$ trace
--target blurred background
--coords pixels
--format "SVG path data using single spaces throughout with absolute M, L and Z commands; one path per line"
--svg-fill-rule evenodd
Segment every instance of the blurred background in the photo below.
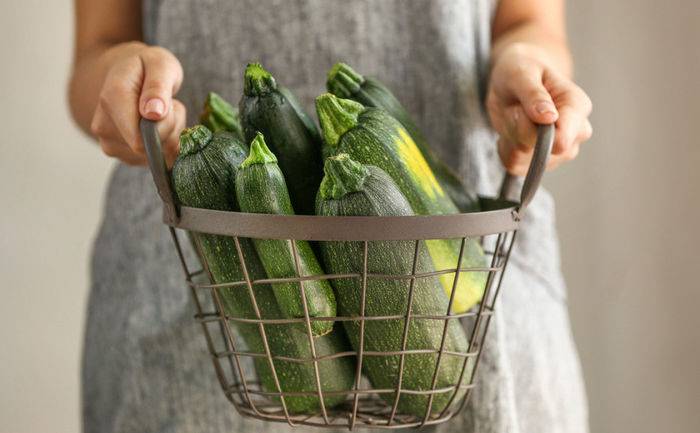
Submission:
M 594 101 L 594 139 L 584 147 L 578 161 L 546 176 L 546 184 L 558 201 L 558 222 L 573 325 L 589 393 L 591 429 L 593 433 L 696 433 L 700 425 L 700 285 L 698 281 L 700 232 L 700 143 L 697 138 L 700 101 L 700 2 L 692 0 L 590 0 L 568 2 L 571 42 L 577 65 L 577 79 Z M 98 227 L 105 183 L 113 164 L 71 124 L 64 97 L 72 50 L 72 4 L 71 0 L 2 2 L 0 59 L 0 118 L 3 124 L 0 145 L 0 196 L 4 205 L 0 217 L 0 272 L 3 296 L 0 310 L 0 433 L 79 432 L 79 371 L 91 241 Z

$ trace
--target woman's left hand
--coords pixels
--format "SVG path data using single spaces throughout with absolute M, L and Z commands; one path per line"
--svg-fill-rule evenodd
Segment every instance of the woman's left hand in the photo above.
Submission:
M 499 155 L 507 171 L 516 175 L 525 175 L 528 169 L 536 140 L 536 124 L 556 124 L 556 132 L 554 144 L 548 167 L 550 169 L 575 158 L 579 151 L 580 145 L 591 137 L 592 129 L 589 118 L 592 108 L 591 101 L 584 91 L 568 78 L 559 74 L 545 64 L 542 53 L 534 47 L 522 44 L 514 44 L 500 53 L 492 68 L 489 89 L 486 102 L 492 125 L 499 134 L 498 149 Z

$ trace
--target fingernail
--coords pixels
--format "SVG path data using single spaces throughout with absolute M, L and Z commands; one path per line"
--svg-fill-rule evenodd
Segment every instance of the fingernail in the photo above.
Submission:
M 541 101 L 537 103 L 536 102 L 535 109 L 539 114 L 548 114 L 546 113 L 556 114 L 556 111 L 554 107 L 550 102 L 545 101 Z
M 145 106 L 145 114 L 152 114 L 156 115 L 161 116 L 165 113 L 165 105 L 163 101 L 158 98 L 153 98 L 148 100 Z

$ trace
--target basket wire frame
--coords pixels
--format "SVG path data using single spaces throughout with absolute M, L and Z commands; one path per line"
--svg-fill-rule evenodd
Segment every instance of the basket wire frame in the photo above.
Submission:
M 233 236 L 244 280 L 214 284 L 205 259 L 199 260 L 201 267 L 196 269 L 187 262 L 177 231 L 171 227 L 170 231 L 197 309 L 195 319 L 201 324 L 219 381 L 226 396 L 240 413 L 263 420 L 285 422 L 291 426 L 343 427 L 400 428 L 420 427 L 442 423 L 461 411 L 468 401 L 474 386 L 474 377 L 480 358 L 483 345 L 515 236 L 515 230 L 484 237 L 480 241 L 494 236 L 493 249 L 484 251 L 491 260 L 487 267 L 462 268 L 465 245 L 471 238 L 461 237 L 459 254 L 455 268 L 417 272 L 418 257 L 424 240 L 414 240 L 411 275 L 372 274 L 367 272 L 369 254 L 368 241 L 362 241 L 362 270 L 358 273 L 348 274 L 300 275 L 299 257 L 295 242 L 287 239 L 295 259 L 296 277 L 250 280 L 239 238 Z M 357 278 L 361 281 L 360 316 L 310 317 L 304 295 L 304 283 L 311 280 L 334 279 Z M 305 313 L 303 318 L 263 319 L 255 297 L 254 285 L 296 281 L 299 285 Z M 367 282 L 372 279 L 409 280 L 407 308 L 404 314 L 380 316 L 365 316 Z M 331 320 L 335 322 L 357 321 L 360 327 L 358 349 L 317 357 L 310 321 Z M 454 274 L 453 289 L 449 298 L 448 309 L 444 314 L 412 314 L 414 282 L 421 278 L 434 278 L 447 273 Z M 304 323 L 311 351 L 311 358 L 296 358 L 271 353 L 264 325 L 279 325 Z M 365 322 L 375 320 L 395 320 L 404 319 L 401 346 L 393 351 L 369 351 L 364 349 Z M 363 385 L 362 362 L 368 356 L 400 356 L 397 384 L 394 388 L 377 389 Z M 356 367 L 352 389 L 326 392 L 322 389 L 318 366 L 319 361 L 350 356 L 355 357 Z M 402 388 L 405 357 L 411 354 L 437 354 L 430 390 L 419 390 Z M 288 392 L 282 390 L 275 364 L 276 360 L 313 364 L 316 383 L 315 390 Z M 458 313 L 451 312 L 459 277 L 467 272 L 486 272 L 487 276 L 482 301 L 467 312 Z M 444 322 L 439 347 L 432 349 L 407 349 L 410 320 L 434 320 Z M 226 313 L 220 290 L 233 287 L 245 287 L 255 310 L 255 318 L 232 317 Z M 467 352 L 449 351 L 445 346 L 449 321 L 470 319 Z M 264 354 L 244 350 L 234 331 L 235 323 L 257 324 L 264 347 Z M 444 356 L 455 356 L 463 359 L 458 381 L 450 386 L 438 388 L 438 373 Z M 398 405 L 401 394 L 427 395 L 428 399 L 424 415 L 420 417 L 398 413 Z M 285 396 L 318 396 L 319 410 L 312 414 L 293 414 L 288 409 Z M 252 364 L 244 360 L 256 358 L 266 358 L 273 376 L 276 390 L 264 390 L 256 378 Z M 325 408 L 324 396 L 341 394 L 348 397 L 346 402 L 334 408 Z M 450 392 L 448 403 L 436 416 L 433 410 L 434 396 Z M 394 402 L 389 406 L 379 394 L 394 394 Z M 198 251 L 201 247 L 196 235 L 193 242 Z M 202 276 L 206 276 L 206 282 L 199 282 Z
M 460 412 L 469 401 L 486 336 L 518 229 L 521 214 L 532 199 L 539 185 L 554 139 L 554 125 L 540 125 L 532 162 L 522 187 L 519 205 L 501 200 L 481 200 L 486 210 L 478 213 L 446 216 L 413 217 L 325 217 L 256 215 L 181 207 L 176 204 L 155 123 L 143 119 L 140 125 L 152 176 L 163 201 L 163 221 L 168 227 L 196 308 L 195 320 L 201 325 L 216 374 L 224 393 L 241 415 L 298 426 L 392 429 L 430 426 L 445 422 Z M 344 274 L 302 275 L 296 242 L 301 240 L 318 241 L 349 241 L 361 243 L 362 266 L 357 272 Z M 310 317 L 305 292 L 305 283 L 314 280 L 333 280 L 356 279 L 361 283 L 360 316 Z M 233 238 L 243 279 L 217 284 L 210 271 L 197 235 L 192 237 L 197 259 L 187 259 L 177 228 Z M 251 278 L 240 241 L 253 238 L 286 239 L 294 259 L 295 275 L 285 278 Z M 254 286 L 275 283 L 298 283 L 305 315 L 301 318 L 263 318 L 256 298 Z M 405 275 L 389 275 L 369 272 L 370 241 L 390 241 L 413 242 L 411 272 Z M 380 279 L 409 282 L 405 313 L 380 316 L 366 316 L 368 281 Z M 318 356 L 311 321 L 333 321 L 336 327 L 347 321 L 359 322 L 359 343 L 357 349 Z M 447 311 L 419 315 L 413 311 L 415 284 L 419 279 L 440 277 L 447 274 L 454 275 Z M 303 325 L 309 345 L 310 357 L 298 358 L 272 353 L 268 340 L 266 326 Z M 460 241 L 459 255 L 453 268 L 418 271 L 418 261 L 421 250 L 428 239 L 456 239 Z M 403 330 L 399 347 L 390 351 L 372 351 L 365 348 L 366 322 L 377 321 L 403 320 Z M 355 361 L 354 379 L 350 390 L 323 391 L 319 369 L 319 362 L 351 356 Z M 454 313 L 452 309 L 459 277 L 475 272 L 488 274 L 481 302 L 466 312 Z M 363 375 L 363 360 L 378 357 L 399 356 L 399 367 L 395 386 L 388 388 L 374 388 Z M 313 366 L 315 389 L 293 392 L 283 392 L 276 366 L 277 360 Z M 430 389 L 411 389 L 403 386 L 406 357 L 417 354 L 436 355 Z M 420 320 L 443 322 L 439 347 L 407 349 L 411 322 Z M 254 317 L 238 317 L 227 314 L 221 290 L 243 288 L 251 300 Z M 447 350 L 446 338 L 450 321 L 459 321 L 468 335 L 466 352 Z M 462 267 L 466 243 L 474 240 L 482 245 L 490 263 L 482 267 Z M 458 380 L 446 386 L 437 387 L 440 368 L 445 357 L 462 358 Z M 263 345 L 262 352 L 250 351 L 235 331 L 236 324 L 256 325 Z M 399 412 L 400 395 L 427 395 L 427 404 L 422 417 Z M 299 414 L 290 412 L 286 399 L 299 396 L 317 397 L 319 408 L 315 413 Z M 252 361 L 261 358 L 265 360 L 273 377 L 274 389 L 264 389 L 257 377 Z M 501 198 L 506 198 L 515 186 L 514 177 L 507 175 L 502 185 Z M 346 396 L 344 403 L 333 407 L 325 407 L 324 396 Z M 433 410 L 436 396 L 449 393 L 449 400 L 439 412 Z M 381 395 L 393 396 L 390 404 Z

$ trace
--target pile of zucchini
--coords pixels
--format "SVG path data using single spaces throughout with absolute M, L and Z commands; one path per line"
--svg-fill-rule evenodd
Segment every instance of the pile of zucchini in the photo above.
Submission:
M 377 80 L 364 77 L 345 64 L 337 63 L 328 74 L 327 91 L 315 100 L 320 131 L 289 90 L 281 85 L 258 63 L 247 65 L 244 78 L 244 92 L 238 110 L 218 95 L 209 93 L 199 124 L 181 132 L 180 152 L 172 171 L 173 185 L 181 205 L 218 210 L 273 214 L 315 214 L 325 216 L 398 216 L 447 214 L 480 209 L 476 195 L 432 152 L 426 140 L 395 96 Z M 411 391 L 446 389 L 432 398 L 431 413 L 440 413 L 455 394 L 453 387 L 462 377 L 464 358 L 450 353 L 466 353 L 469 340 L 459 322 L 420 318 L 404 319 L 410 304 L 411 316 L 446 314 L 453 286 L 455 290 L 451 307 L 454 313 L 466 312 L 482 299 L 487 274 L 480 272 L 461 273 L 455 284 L 455 273 L 442 273 L 435 277 L 390 279 L 372 278 L 372 274 L 404 275 L 456 268 L 461 240 L 430 240 L 418 246 L 413 241 L 368 242 L 366 297 L 362 299 L 362 283 L 358 278 L 328 279 L 253 285 L 253 291 L 241 285 L 221 290 L 222 303 L 228 317 L 255 319 L 257 309 L 263 319 L 299 318 L 310 317 L 311 321 L 289 324 L 233 322 L 250 352 L 265 355 L 253 358 L 263 390 L 308 394 L 284 397 L 284 403 L 291 413 L 317 413 L 321 407 L 320 399 L 311 393 L 317 390 L 317 371 L 326 410 L 346 401 L 342 391 L 354 390 L 357 359 L 353 355 L 322 359 L 314 366 L 312 357 L 363 351 L 362 370 L 375 389 L 389 390 L 400 386 L 404 393 L 386 392 L 378 394 L 400 413 L 423 417 L 428 410 L 429 396 Z M 235 239 L 227 236 L 190 233 L 212 283 L 221 284 L 246 280 L 278 279 L 332 274 L 358 274 L 364 270 L 364 246 L 362 242 L 310 242 L 272 239 Z M 485 267 L 485 256 L 477 241 L 466 242 L 461 267 Z M 359 317 L 391 315 L 392 319 L 332 321 L 333 316 Z M 441 344 L 446 352 L 440 359 L 437 375 L 438 354 L 423 351 L 440 349 Z M 278 357 L 302 359 L 308 362 L 293 362 Z M 405 350 L 417 351 L 403 356 L 394 353 Z

